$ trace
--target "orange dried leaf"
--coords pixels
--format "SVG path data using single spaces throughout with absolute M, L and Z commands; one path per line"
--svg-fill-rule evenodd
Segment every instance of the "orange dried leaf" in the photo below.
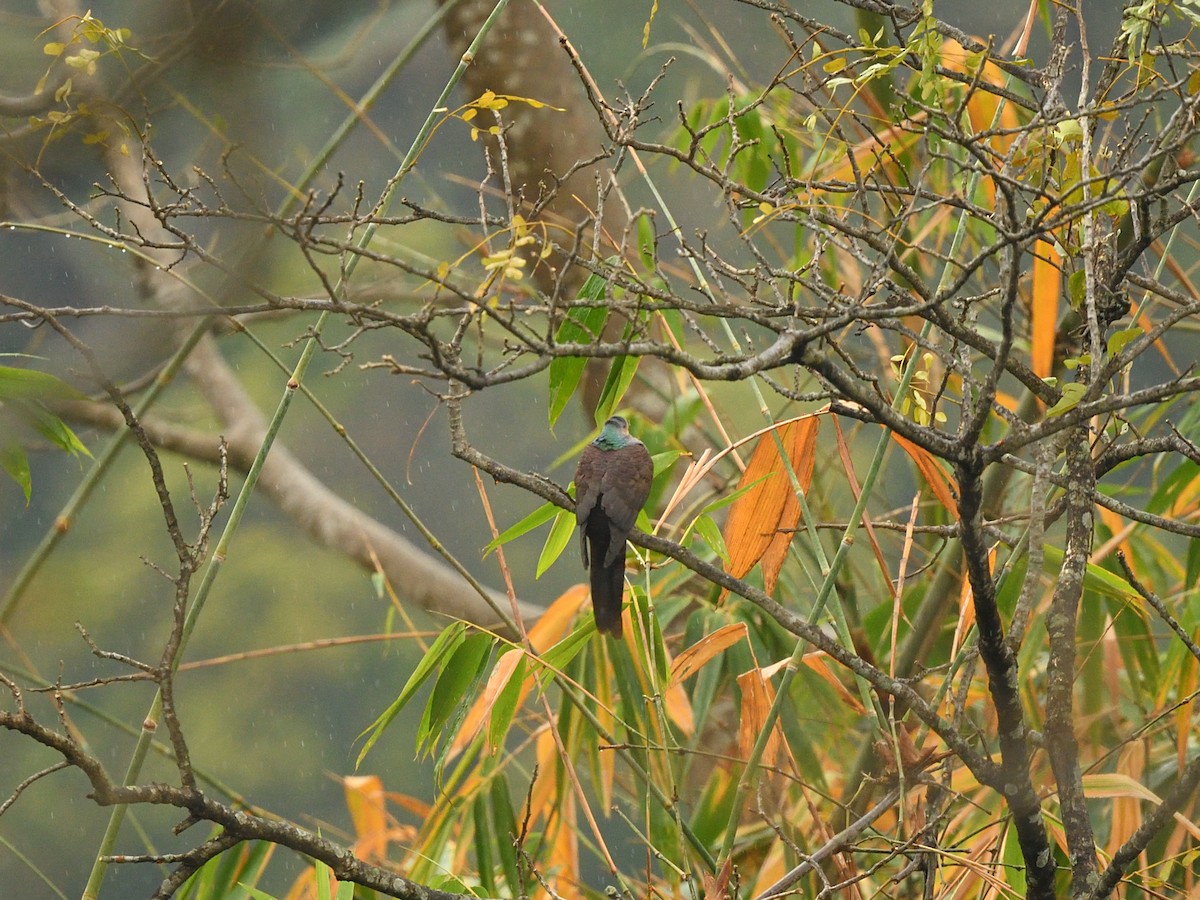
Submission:
M 588 594 L 586 585 L 579 584 L 571 587 L 553 601 L 529 631 L 529 639 L 535 650 L 540 654 L 560 641 L 567 634 Z
M 754 485 L 732 505 L 723 535 L 730 557 L 728 571 L 735 577 L 742 577 L 771 551 L 768 563 L 764 565 L 764 576 L 768 592 L 772 589 L 800 516 L 800 508 L 774 438 L 768 431 L 760 436 L 748 465 L 739 482 L 739 487 Z M 820 419 L 814 415 L 785 423 L 776 429 L 792 468 L 805 492 L 810 488 L 815 459 L 815 441 Z
M 739 622 L 723 626 L 686 649 L 676 657 L 671 666 L 670 677 L 671 684 L 679 684 L 696 673 L 719 654 L 742 639 L 748 639 L 748 631 L 745 623 Z
M 957 507 L 956 498 L 958 490 L 955 480 L 948 475 L 933 455 L 905 438 L 893 432 L 891 437 L 911 458 L 938 500 L 953 516 L 957 516 Z
M 822 651 L 814 651 L 804 655 L 802 660 L 803 664 L 831 685 L 847 706 L 858 714 L 865 715 L 865 711 L 859 698 L 847 688 L 843 682 L 837 678 L 827 664 L 827 655 Z
M 548 728 L 543 728 L 537 736 L 536 745 L 537 772 L 529 796 L 529 809 L 532 824 L 544 817 L 548 821 L 556 812 L 555 800 L 561 794 L 558 779 L 559 770 L 557 746 Z
M 388 826 L 385 804 L 385 794 L 382 781 L 378 776 L 347 776 L 342 779 L 346 805 L 350 813 L 356 837 L 355 854 L 366 860 L 381 860 L 386 858 Z
M 1036 375 L 1045 378 L 1052 374 L 1053 360 L 1062 284 L 1061 273 L 1061 258 L 1053 243 L 1040 239 L 1035 242 L 1035 247 L 1032 271 L 1032 292 L 1030 318 L 1031 338 L 1031 368 Z
M 688 697 L 681 684 L 673 683 L 666 688 L 663 696 L 665 709 L 669 718 L 684 735 L 690 737 L 695 733 L 695 721 L 692 706 Z
M 741 717 L 739 723 L 739 751 L 742 758 L 748 758 L 756 742 L 766 725 L 768 714 L 776 692 L 762 668 L 754 668 L 736 677 L 741 694 Z M 786 767 L 789 757 L 778 720 L 773 723 L 761 760 L 761 765 L 781 768 Z

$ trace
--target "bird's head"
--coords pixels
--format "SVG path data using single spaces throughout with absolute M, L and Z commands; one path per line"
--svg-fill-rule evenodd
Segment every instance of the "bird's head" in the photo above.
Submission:
M 620 449 L 638 441 L 630 435 L 627 421 L 623 416 L 615 415 L 607 419 L 600 434 L 592 443 L 598 447 L 607 450 Z

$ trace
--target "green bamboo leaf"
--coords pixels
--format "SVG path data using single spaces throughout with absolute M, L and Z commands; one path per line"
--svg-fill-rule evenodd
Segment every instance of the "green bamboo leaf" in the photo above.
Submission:
M 85 395 L 67 383 L 53 375 L 34 370 L 4 366 L 0 366 L 0 399 L 49 400 L 76 400 L 85 399 Z
M 21 412 L 35 429 L 46 439 L 71 455 L 87 455 L 90 459 L 93 455 L 67 424 L 56 416 L 35 404 L 23 403 Z
M 558 509 L 537 564 L 535 578 L 539 578 L 560 556 L 572 538 L 576 525 L 574 512 Z
M 618 407 L 635 375 L 639 366 L 641 357 L 624 355 L 616 358 L 610 367 L 598 403 L 595 417 L 598 422 L 606 421 Z
M 494 842 L 499 844 L 500 840 L 495 833 L 491 811 L 488 807 L 488 797 L 479 792 L 472 803 L 472 816 L 474 828 L 475 868 L 480 881 L 480 888 L 484 896 L 491 897 L 498 896 L 494 877 L 496 862 L 492 851 Z
M 0 445 L 0 466 L 22 489 L 27 508 L 31 499 L 31 475 L 27 456 L 22 448 L 16 444 Z
M 694 529 L 696 533 L 709 547 L 713 549 L 727 565 L 730 558 L 718 525 L 709 515 L 701 515 L 694 521 Z
M 636 224 L 638 251 L 641 262 L 646 271 L 651 272 L 655 269 L 655 257 L 656 239 L 654 227 L 654 221 L 651 215 L 644 213 L 637 217 Z
M 569 634 L 542 654 L 541 659 L 544 666 L 538 674 L 538 679 L 543 687 L 553 678 L 555 672 L 564 671 L 590 641 L 594 628 L 592 617 L 585 617 L 586 627 L 575 627 Z
M 317 900 L 331 900 L 331 896 L 329 888 L 329 877 L 331 872 L 328 866 L 320 860 L 314 858 L 314 868 L 315 878 L 314 878 Z
M 1123 578 L 1093 563 L 1088 563 L 1085 571 L 1084 588 L 1118 600 L 1127 601 L 1138 596 L 1130 584 Z M 1062 549 L 1046 544 L 1043 549 L 1043 571 L 1055 577 L 1061 572 L 1065 557 Z
M 513 649 L 507 652 L 521 654 L 521 657 L 513 668 L 508 680 L 495 697 L 490 713 L 488 728 L 488 745 L 494 748 L 502 747 L 517 707 L 528 668 L 528 664 L 523 651 L 519 649 Z
M 1190 460 L 1185 459 L 1169 474 L 1158 483 L 1147 505 L 1148 511 L 1157 515 L 1166 515 L 1184 491 L 1190 491 L 1193 483 L 1200 475 L 1200 466 Z M 1194 545 L 1200 546 L 1200 542 L 1193 542 Z
M 549 521 L 561 512 L 560 508 L 548 502 L 533 511 L 498 535 L 483 548 L 485 557 L 501 546 L 534 530 Z
M 578 305 L 569 310 L 556 335 L 557 343 L 586 343 L 596 341 L 602 333 L 608 314 L 608 308 L 603 302 L 607 282 L 602 276 L 592 273 L 577 293 L 577 302 L 595 301 L 594 305 Z M 587 361 L 584 357 L 564 356 L 553 359 L 549 366 L 549 421 L 552 428 L 577 388 Z
M 493 645 L 491 636 L 481 632 L 475 632 L 458 642 L 451 653 L 444 655 L 445 660 L 426 705 L 422 720 L 417 730 L 416 742 L 418 754 L 431 754 L 439 745 L 440 739 L 454 730 L 446 727 L 467 697 L 469 688 L 478 681 Z
M 420 661 L 397 698 L 373 723 L 357 737 L 361 738 L 370 733 L 356 760 L 356 769 L 384 731 L 429 677 L 444 657 L 453 651 L 463 641 L 467 625 L 461 622 L 455 622 L 446 628 L 438 637 Z
M 520 835 L 506 777 L 493 778 L 491 786 L 491 805 L 493 816 L 493 826 L 502 869 L 509 887 L 507 895 L 513 897 L 527 896 L 528 886 L 522 882 L 516 852 L 517 839 Z

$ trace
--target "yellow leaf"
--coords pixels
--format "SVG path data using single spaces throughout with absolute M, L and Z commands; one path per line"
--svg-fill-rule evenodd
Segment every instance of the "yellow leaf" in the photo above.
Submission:
M 57 56 L 61 55 L 65 48 L 64 44 L 60 42 L 49 42 L 44 45 L 43 50 L 44 54 L 53 56 Z

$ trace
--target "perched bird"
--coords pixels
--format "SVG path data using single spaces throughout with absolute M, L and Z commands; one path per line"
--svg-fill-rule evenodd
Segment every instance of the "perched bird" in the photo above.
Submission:
M 622 606 L 627 537 L 649 493 L 653 475 L 653 464 L 645 445 L 629 433 L 627 420 L 620 416 L 613 416 L 607 420 L 599 436 L 584 449 L 575 474 L 577 523 L 580 529 L 581 556 L 584 567 L 589 569 L 593 608 L 597 631 L 619 637 L 622 633 Z

